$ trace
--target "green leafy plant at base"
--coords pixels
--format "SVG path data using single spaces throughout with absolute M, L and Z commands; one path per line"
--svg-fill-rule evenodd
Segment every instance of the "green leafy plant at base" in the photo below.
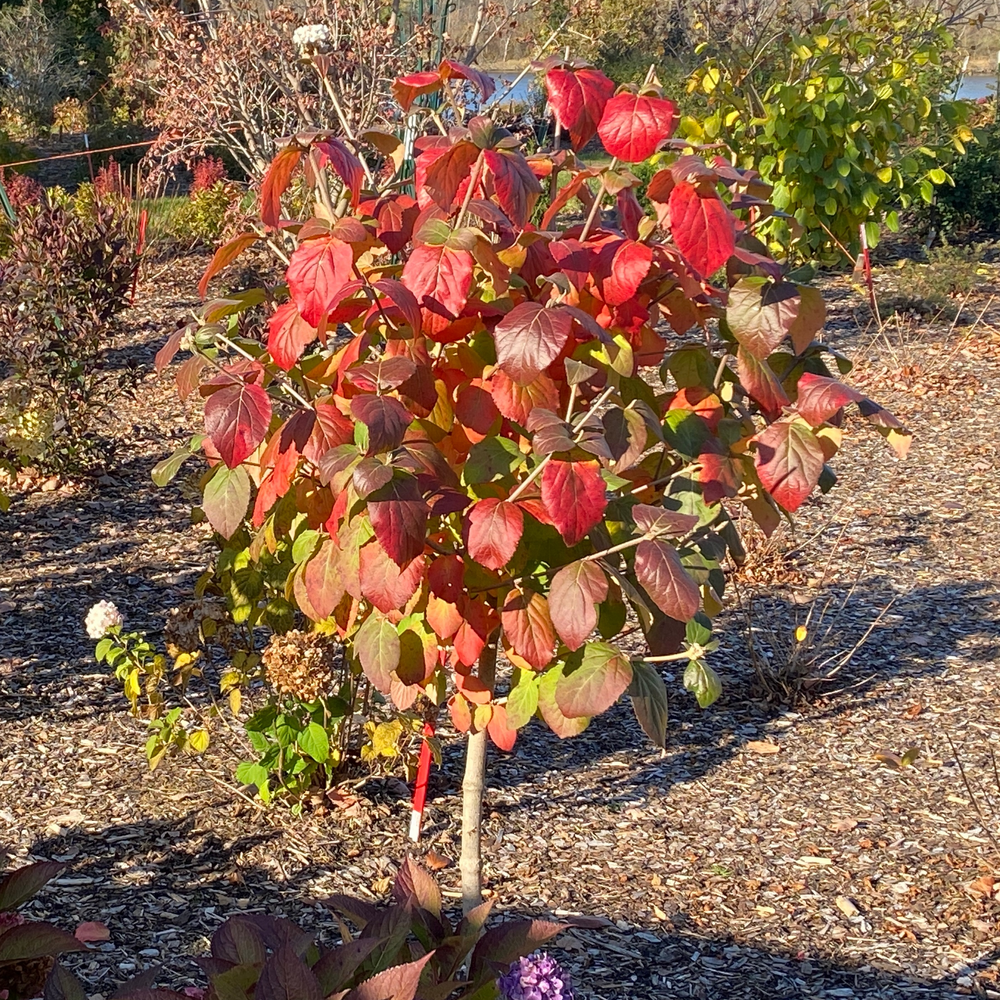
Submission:
M 933 204 L 918 213 L 918 217 L 935 230 L 947 236 L 953 236 L 962 233 L 1000 234 L 1000 124 L 991 122 L 974 129 L 977 142 L 970 143 L 964 156 L 956 160 L 951 171 L 953 185 L 938 188 Z
M 763 31 L 749 32 L 747 45 L 704 43 L 699 49 L 705 61 L 692 75 L 688 86 L 706 94 L 711 112 L 701 121 L 683 119 L 679 130 L 695 142 L 724 142 L 740 167 L 755 167 L 773 188 L 771 202 L 785 217 L 774 216 L 760 230 L 785 248 L 793 244 L 802 256 L 834 261 L 859 245 L 859 226 L 865 225 L 869 245 L 876 245 L 882 223 L 895 232 L 899 211 L 917 203 L 930 204 L 937 188 L 953 183 L 948 166 L 972 139 L 967 103 L 944 98 L 958 73 L 952 35 L 932 6 L 911 6 L 899 0 L 875 0 L 871 3 L 825 4 L 804 20 L 789 7 L 782 7 Z
M 393 158 L 403 140 L 379 133 L 368 147 L 323 131 L 293 136 L 275 157 L 261 185 L 259 222 L 217 250 L 200 290 L 253 244 L 276 246 L 284 280 L 207 302 L 191 329 L 176 331 L 156 357 L 161 371 L 184 349 L 188 355 L 176 370 L 179 392 L 205 398 L 201 510 L 220 538 L 220 563 L 243 572 L 233 609 L 247 625 L 264 624 L 276 599 L 342 643 L 342 656 L 400 710 L 432 714 L 446 705 L 457 731 L 467 734 L 463 800 L 462 903 L 468 912 L 481 901 L 479 833 L 488 739 L 509 752 L 536 716 L 561 738 L 575 736 L 627 694 L 647 735 L 665 743 L 668 694 L 659 663 L 684 663 L 684 686 L 707 708 L 721 693 L 710 626 L 726 583 L 721 561 L 741 546 L 725 500 L 744 508 L 767 532 L 836 478 L 828 466 L 842 443 L 844 407 L 855 406 L 902 456 L 910 435 L 889 412 L 836 378 L 851 365 L 817 338 L 826 314 L 819 292 L 793 282 L 747 232 L 747 216 L 771 211 L 760 177 L 673 136 L 678 114 L 655 80 L 621 89 L 590 65 L 553 58 L 540 68 L 568 148 L 524 156 L 518 139 L 486 116 L 462 113 L 467 87 L 489 99 L 494 81 L 477 70 L 445 58 L 438 67 L 398 78 L 393 87 L 402 115 L 424 114 L 416 144 L 415 195 L 404 194 L 391 170 L 373 171 L 360 156 Z M 283 199 L 298 175 L 313 191 L 313 215 L 303 222 L 287 219 Z M 654 214 L 643 212 L 630 167 L 662 150 L 670 152 L 645 187 Z M 647 649 L 628 653 L 618 642 L 630 611 L 636 615 Z M 576 155 L 597 135 L 609 157 L 607 165 L 585 166 Z M 544 182 L 555 188 L 539 228 L 529 223 Z M 435 118 L 415 102 L 433 92 L 447 102 Z M 513 666 L 509 688 L 497 684 L 499 652 Z M 586 216 L 559 220 L 573 197 L 583 204 Z M 169 460 L 179 466 L 194 450 L 187 446 Z
M 952 246 L 945 239 L 940 246 L 926 250 L 923 261 L 904 259 L 892 268 L 887 268 L 880 274 L 878 306 L 883 318 L 894 313 L 916 313 L 923 316 L 942 317 L 950 320 L 955 318 L 962 302 L 987 276 L 990 270 L 982 266 L 985 244 Z
M 105 925 L 94 922 L 80 924 L 73 935 L 49 923 L 27 920 L 17 909 L 32 898 L 40 889 L 63 872 L 66 865 L 54 862 L 37 862 L 13 870 L 0 877 L 0 995 L 7 1000 L 29 1000 L 40 996 L 59 955 L 77 951 L 87 951 L 87 942 L 107 940 L 108 933 Z

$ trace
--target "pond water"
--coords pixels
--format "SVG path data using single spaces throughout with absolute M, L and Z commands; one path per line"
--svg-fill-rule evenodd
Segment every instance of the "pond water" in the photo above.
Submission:
M 530 99 L 530 91 L 535 85 L 534 73 L 529 73 L 519 80 L 509 93 L 503 94 L 507 87 L 516 79 L 518 74 L 513 72 L 500 72 L 492 75 L 497 85 L 497 92 L 488 104 L 493 104 L 499 101 L 504 104 L 518 104 L 527 103 Z M 972 100 L 992 96 L 996 90 L 996 74 L 971 74 L 963 77 L 956 96 L 961 99 Z

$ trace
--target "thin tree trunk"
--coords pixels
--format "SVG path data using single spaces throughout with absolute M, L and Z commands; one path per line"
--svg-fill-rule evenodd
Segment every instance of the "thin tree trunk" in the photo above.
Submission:
M 484 730 L 470 734 L 467 738 L 466 762 L 463 780 L 462 845 L 460 864 L 463 910 L 466 914 L 482 903 L 481 832 L 484 793 L 486 785 L 487 734 Z M 495 684 L 495 672 L 498 640 L 493 640 L 482 650 L 478 665 L 478 675 L 481 681 L 492 690 Z

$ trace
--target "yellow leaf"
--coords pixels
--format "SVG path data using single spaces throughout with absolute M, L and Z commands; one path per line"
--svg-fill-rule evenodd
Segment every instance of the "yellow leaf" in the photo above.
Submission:
M 796 628 L 795 633 L 795 638 L 797 642 L 802 642 L 806 639 L 807 635 L 807 628 L 801 625 Z
M 229 702 L 230 710 L 233 715 L 238 715 L 241 706 L 242 698 L 241 692 L 238 688 L 234 688 L 229 693 Z
M 203 729 L 199 729 L 190 735 L 188 741 L 188 745 L 193 752 L 201 754 L 207 750 L 210 738 L 207 730 Z

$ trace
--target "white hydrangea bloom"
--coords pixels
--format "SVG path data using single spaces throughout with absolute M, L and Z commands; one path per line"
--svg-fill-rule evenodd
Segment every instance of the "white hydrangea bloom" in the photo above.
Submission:
M 301 49 L 310 49 L 319 48 L 329 43 L 331 36 L 329 26 L 322 24 L 302 25 L 294 31 L 292 37 L 293 43 Z
M 123 623 L 123 618 L 115 604 L 109 601 L 103 600 L 92 606 L 86 617 L 85 624 L 86 630 L 91 639 L 100 641 L 113 627 L 120 627 Z

